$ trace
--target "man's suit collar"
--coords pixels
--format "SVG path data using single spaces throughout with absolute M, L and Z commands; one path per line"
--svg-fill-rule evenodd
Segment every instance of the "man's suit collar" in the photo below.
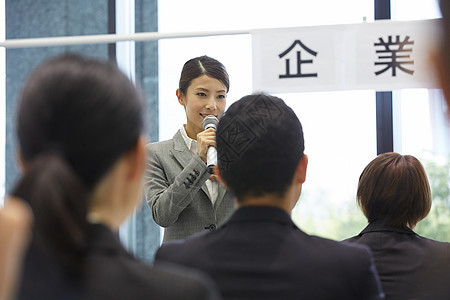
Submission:
M 373 232 L 394 232 L 406 234 L 412 234 L 416 235 L 416 233 L 410 229 L 409 228 L 399 227 L 395 227 L 387 225 L 386 225 L 384 221 L 380 219 L 372 221 L 366 227 L 359 235 L 360 236 L 361 236 L 366 233 Z
M 266 206 L 245 206 L 239 208 L 234 212 L 226 223 L 228 224 L 244 222 L 249 222 L 268 221 L 294 225 L 290 216 L 287 212 L 278 207 Z

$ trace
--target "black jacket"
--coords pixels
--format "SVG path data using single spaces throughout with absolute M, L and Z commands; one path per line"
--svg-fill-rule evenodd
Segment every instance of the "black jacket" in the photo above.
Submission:
M 89 248 L 86 260 L 86 271 L 82 274 L 70 276 L 60 270 L 54 260 L 49 257 L 33 242 L 26 256 L 22 281 L 18 292 L 18 299 L 126 299 L 159 299 L 163 300 L 174 299 L 218 299 L 212 281 L 198 272 L 171 266 L 152 268 L 137 260 L 124 249 L 116 235 L 103 225 L 95 224 L 89 224 Z
M 224 299 L 273 299 L 282 300 L 295 299 L 343 299 L 347 300 L 378 299 L 381 293 L 379 283 L 369 248 L 362 246 L 347 245 L 315 236 L 309 236 L 298 228 L 285 211 L 274 207 L 244 207 L 238 209 L 217 231 L 197 235 L 182 241 L 165 242 L 156 254 L 156 264 L 167 261 L 199 269 L 210 275 L 217 283 Z
M 369 246 L 371 248 L 382 285 L 383 290 L 386 295 L 386 299 L 400 299 L 404 300 L 411 299 L 450 300 L 450 243 L 440 242 L 426 238 L 420 236 L 408 228 L 397 228 L 385 226 L 381 220 L 370 223 L 359 235 L 345 241 Z

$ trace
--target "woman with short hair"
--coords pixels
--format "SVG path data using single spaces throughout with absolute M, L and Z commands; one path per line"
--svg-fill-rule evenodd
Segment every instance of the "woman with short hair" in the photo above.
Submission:
M 390 152 L 379 155 L 367 165 L 360 176 L 357 193 L 357 201 L 369 223 L 367 227 L 357 236 L 351 238 L 345 241 L 369 246 L 373 253 L 377 270 L 387 299 L 450 299 L 450 243 L 436 241 L 421 236 L 413 231 L 416 224 L 427 216 L 430 210 L 432 202 L 430 187 L 426 173 L 420 161 L 411 155 L 402 155 Z

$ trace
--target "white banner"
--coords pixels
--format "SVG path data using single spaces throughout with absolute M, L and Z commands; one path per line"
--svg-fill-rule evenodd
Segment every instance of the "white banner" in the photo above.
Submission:
M 438 36 L 438 25 L 439 19 L 402 22 L 394 21 L 377 21 L 373 23 L 327 26 L 257 30 L 252 31 L 253 73 L 253 91 L 263 91 L 271 93 L 372 89 L 382 91 L 404 88 L 436 88 L 430 60 L 430 48 L 435 46 Z

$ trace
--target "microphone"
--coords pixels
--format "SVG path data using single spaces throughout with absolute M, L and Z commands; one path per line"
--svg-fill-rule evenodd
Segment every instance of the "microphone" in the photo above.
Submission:
M 217 151 L 214 147 L 210 146 L 207 151 L 207 168 L 209 173 L 213 175 L 213 169 L 214 167 L 217 163 Z M 217 129 L 218 120 L 215 116 L 211 115 L 207 115 L 202 122 L 202 125 L 205 130 L 211 128 L 215 130 Z

